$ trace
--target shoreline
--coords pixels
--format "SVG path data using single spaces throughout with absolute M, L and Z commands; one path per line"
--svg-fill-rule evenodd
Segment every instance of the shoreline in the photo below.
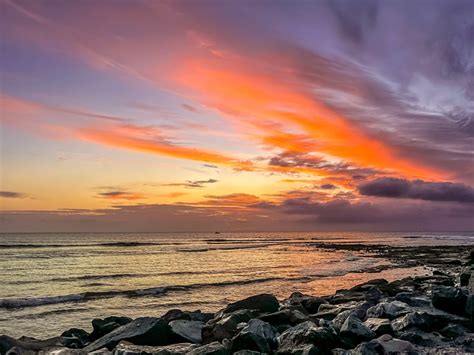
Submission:
M 6 336 L 0 336 L 0 353 L 19 354 L 129 354 L 253 354 L 264 353 L 287 354 L 333 354 L 337 355 L 380 354 L 392 352 L 419 354 L 451 354 L 474 353 L 474 298 L 472 294 L 474 278 L 471 278 L 471 268 L 474 264 L 474 250 L 467 246 L 390 246 L 378 244 L 373 245 L 350 243 L 308 243 L 314 247 L 327 250 L 344 250 L 368 253 L 372 257 L 388 259 L 393 265 L 382 266 L 383 270 L 388 269 L 421 266 L 432 269 L 432 275 L 406 278 L 390 282 L 382 279 L 375 279 L 328 296 L 305 295 L 296 292 L 286 299 L 277 300 L 272 294 L 257 295 L 230 304 L 216 313 L 195 312 L 172 310 L 160 317 L 144 317 L 133 320 L 126 317 L 109 317 L 92 320 L 93 329 L 92 333 L 76 328 L 68 329 L 58 337 L 42 340 L 24 337 L 17 339 Z

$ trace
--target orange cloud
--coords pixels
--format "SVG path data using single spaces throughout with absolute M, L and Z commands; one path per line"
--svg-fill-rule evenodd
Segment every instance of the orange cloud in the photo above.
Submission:
M 121 191 L 110 191 L 106 192 L 98 193 L 98 197 L 106 199 L 115 200 L 125 200 L 132 201 L 142 199 L 146 198 L 145 197 L 144 195 L 140 193 Z
M 442 177 L 442 173 L 404 157 L 400 157 L 394 149 L 383 142 L 371 137 L 342 116 L 315 100 L 310 94 L 310 89 L 295 84 L 297 78 L 288 78 L 278 80 L 273 76 L 252 72 L 237 63 L 233 63 L 230 69 L 220 66 L 214 61 L 194 60 L 184 65 L 182 70 L 177 73 L 177 81 L 184 87 L 191 89 L 193 95 L 204 104 L 215 108 L 232 118 L 261 129 L 266 126 L 261 122 L 285 124 L 290 129 L 298 129 L 303 131 L 305 135 L 311 138 L 311 142 L 306 141 L 303 145 L 299 135 L 277 132 L 273 129 L 264 129 L 261 139 L 262 142 L 295 151 L 320 152 L 366 167 L 395 171 L 403 175 L 430 178 Z

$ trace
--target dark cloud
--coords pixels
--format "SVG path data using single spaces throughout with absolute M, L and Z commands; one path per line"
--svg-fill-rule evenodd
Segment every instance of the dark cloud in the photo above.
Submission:
M 468 203 L 474 203 L 474 188 L 460 183 L 442 182 L 427 182 L 420 180 L 411 181 L 403 179 L 386 177 L 367 182 L 358 186 L 359 193 L 363 195 L 370 196 L 417 199 L 431 201 L 445 201 Z
M 324 185 L 320 185 L 319 188 L 322 189 L 327 190 L 331 190 L 337 188 L 335 185 L 331 184 L 322 184 Z
M 202 188 L 209 184 L 213 184 L 218 182 L 218 180 L 214 179 L 209 179 L 207 180 L 187 180 L 186 182 L 182 183 L 175 183 L 163 184 L 163 186 L 180 186 L 188 188 Z
M 23 198 L 27 197 L 27 195 L 22 193 L 10 191 L 0 191 L 0 197 L 7 198 Z
M 141 193 L 131 192 L 127 191 L 115 190 L 113 191 L 109 191 L 98 193 L 98 197 L 107 199 L 116 200 L 136 200 L 143 199 L 144 197 Z

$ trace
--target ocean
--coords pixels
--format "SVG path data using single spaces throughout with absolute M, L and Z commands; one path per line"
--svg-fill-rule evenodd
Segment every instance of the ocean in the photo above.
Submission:
M 296 291 L 315 295 L 327 295 L 370 279 L 382 277 L 392 280 L 407 276 L 422 275 L 430 272 L 425 268 L 390 268 L 390 261 L 375 257 L 369 253 L 323 250 L 312 246 L 310 242 L 353 243 L 399 245 L 474 245 L 474 232 L 455 233 L 349 233 L 294 232 L 290 233 L 136 233 L 0 234 L 0 247 L 2 254 L 0 261 L 0 333 L 16 337 L 26 335 L 41 338 L 56 336 L 73 326 L 91 330 L 91 319 L 114 315 L 128 316 L 132 318 L 143 316 L 159 316 L 171 309 L 216 311 L 230 302 L 255 294 L 269 292 L 283 299 Z M 378 267 L 385 270 L 372 273 Z

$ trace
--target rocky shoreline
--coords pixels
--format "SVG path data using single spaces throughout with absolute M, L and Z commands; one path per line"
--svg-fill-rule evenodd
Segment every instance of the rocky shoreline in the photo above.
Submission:
M 172 355 L 177 354 L 249 354 L 332 354 L 336 355 L 407 354 L 474 354 L 474 296 L 471 292 L 474 281 L 471 275 L 474 265 L 474 251 L 465 246 L 421 247 L 394 247 L 352 244 L 314 244 L 315 248 L 340 249 L 368 252 L 390 260 L 394 264 L 402 267 L 425 265 L 433 271 L 429 276 L 406 278 L 391 282 L 381 279 L 372 280 L 347 290 L 341 290 L 330 296 L 318 296 L 293 293 L 288 299 L 280 300 L 270 294 L 260 294 L 236 302 L 215 313 L 191 312 L 174 309 L 159 317 L 146 317 L 134 319 L 115 316 L 92 320 L 92 332 L 73 328 L 52 339 L 42 340 L 26 337 L 15 339 L 8 336 L 0 336 L 0 354 L 114 354 L 119 355 L 152 354 Z

